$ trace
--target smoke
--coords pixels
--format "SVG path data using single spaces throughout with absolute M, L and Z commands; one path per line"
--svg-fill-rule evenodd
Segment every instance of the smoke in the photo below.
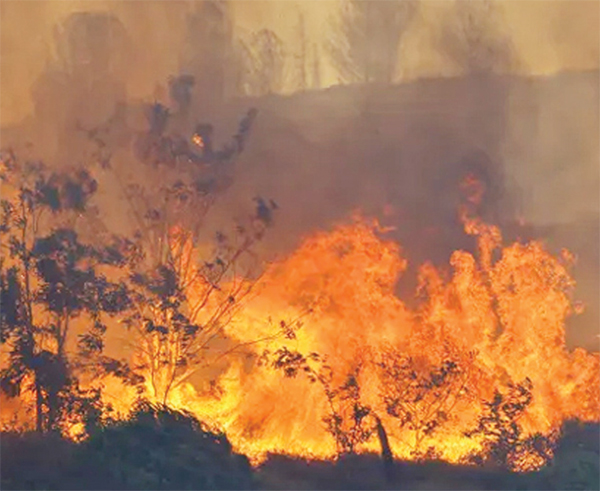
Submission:
M 12 124 L 26 117 L 34 109 L 30 90 L 49 62 L 55 57 L 54 30 L 72 14 L 79 12 L 100 12 L 114 14 L 125 27 L 135 50 L 129 60 L 129 72 L 126 84 L 129 97 L 144 98 L 153 96 L 156 86 L 163 83 L 168 76 L 178 72 L 185 41 L 187 16 L 201 3 L 192 1 L 145 2 L 143 9 L 131 2 L 68 0 L 48 0 L 41 2 L 3 2 L 1 8 L 0 27 L 0 76 L 2 125 Z M 497 21 L 510 36 L 521 64 L 518 72 L 529 74 L 547 74 L 567 70 L 597 69 L 599 57 L 598 3 L 582 0 L 573 1 L 495 2 L 500 15 Z M 235 35 L 270 28 L 285 42 L 291 59 L 299 56 L 303 51 L 298 40 L 301 35 L 298 21 L 301 13 L 305 19 L 304 37 L 311 42 L 303 52 L 311 58 L 316 51 L 320 68 L 320 82 L 324 87 L 338 83 L 339 76 L 325 52 L 326 41 L 337 35 L 333 30 L 339 15 L 341 2 L 294 1 L 290 2 L 229 2 Z M 455 16 L 455 2 L 420 2 L 418 15 L 412 19 L 398 51 L 397 77 L 404 79 L 457 74 L 461 69 L 439 52 L 439 36 L 445 24 Z M 311 70 L 316 63 L 311 59 L 305 61 Z M 297 86 L 290 80 L 290 90 Z
M 598 237 L 584 225 L 598 216 L 598 26 L 598 5 L 593 2 L 420 2 L 404 19 L 401 36 L 379 36 L 395 40 L 384 62 L 376 59 L 377 85 L 332 87 L 342 78 L 325 46 L 327 38 L 343 42 L 344 30 L 334 28 L 342 10 L 338 2 L 146 2 L 142 10 L 133 2 L 2 2 L 0 64 L 2 141 L 60 167 L 108 159 L 121 176 L 145 177 L 132 150 L 137 132 L 146 130 L 145 104 L 156 102 L 177 106 L 183 114 L 171 130 L 189 138 L 197 124 L 210 121 L 219 135 L 230 136 L 249 107 L 258 106 L 259 116 L 236 171 L 235 182 L 207 223 L 207 235 L 247 210 L 256 195 L 272 198 L 279 206 L 275 227 L 262 247 L 266 258 L 290 252 L 305 234 L 343 220 L 357 207 L 397 229 L 391 236 L 403 243 L 412 266 L 428 260 L 444 264 L 454 248 L 473 248 L 472 238 L 465 237 L 455 212 L 461 198 L 458 183 L 470 172 L 486 183 L 486 201 L 480 211 L 487 220 L 507 225 L 510 233 L 518 216 L 537 226 L 532 235 L 547 235 L 554 247 L 569 246 L 579 254 L 585 295 L 597 307 L 598 280 L 589 276 L 597 264 Z M 123 230 L 124 203 L 118 198 L 118 179 L 99 165 L 100 205 L 112 228 Z M 251 58 L 253 72 L 240 63 L 240 40 L 255 40 L 254 46 L 278 46 Z M 169 91 L 169 79 L 184 74 L 194 77 L 194 86 Z M 281 71 L 299 67 L 307 72 L 302 93 L 296 93 L 295 77 Z M 549 226 L 557 222 L 576 228 L 571 234 Z M 552 75 L 556 72 L 584 69 L 593 72 Z M 248 93 L 287 93 L 248 98 Z M 596 333 L 598 313 L 589 322 Z M 407 82 L 396 87 L 389 80 Z M 587 334 L 578 341 L 590 342 Z

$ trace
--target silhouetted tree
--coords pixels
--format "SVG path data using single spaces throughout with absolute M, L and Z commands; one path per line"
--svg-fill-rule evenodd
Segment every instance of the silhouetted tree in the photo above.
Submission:
M 413 454 L 418 457 L 424 457 L 423 444 L 439 427 L 449 420 L 455 407 L 468 389 L 469 364 L 462 360 L 448 358 L 437 364 L 424 360 L 416 360 L 396 349 L 389 348 L 381 353 L 377 361 L 381 383 L 381 398 L 388 415 L 398 420 L 400 428 L 410 430 L 414 435 Z
M 340 384 L 336 383 L 334 379 L 335 375 L 330 366 L 316 353 L 305 356 L 296 351 L 292 351 L 284 347 L 275 352 L 270 364 L 276 369 L 282 370 L 285 376 L 294 377 L 299 373 L 304 373 L 311 382 L 320 384 L 326 397 L 328 405 L 327 415 L 323 419 L 327 431 L 335 439 L 338 456 L 355 454 L 359 447 L 370 440 L 377 430 L 378 423 L 382 427 L 380 420 L 375 416 L 370 407 L 362 403 L 359 378 L 362 367 L 362 363 L 357 363 L 354 369 L 344 377 L 344 381 Z M 267 351 L 266 356 L 271 356 Z
M 334 21 L 334 31 L 333 40 L 328 46 L 329 53 L 342 81 L 351 83 L 358 82 L 364 83 L 373 82 L 389 83 L 393 82 L 401 40 L 417 10 L 417 2 L 410 0 L 371 1 L 357 0 L 346 0 L 342 4 L 339 18 Z
M 60 430 L 62 424 L 73 418 L 83 420 L 99 416 L 99 392 L 93 389 L 83 390 L 78 378 L 88 364 L 84 359 L 96 354 L 98 361 L 108 361 L 102 357 L 105 326 L 102 316 L 116 314 L 128 306 L 124 285 L 109 280 L 105 269 L 121 265 L 124 260 L 117 247 L 82 242 L 76 230 L 77 223 L 85 214 L 88 201 L 96 190 L 96 181 L 83 169 L 71 175 L 51 173 L 40 163 L 20 163 L 14 155 L 7 153 L 2 157 L 6 172 L 3 177 L 10 197 L 2 200 L 0 236 L 2 240 L 2 255 L 0 261 L 0 340 L 8 349 L 8 365 L 0 371 L 0 386 L 7 395 L 16 396 L 29 390 L 34 393 L 36 430 L 41 431 Z M 88 330 L 75 330 L 74 324 L 80 317 L 89 323 Z M 78 350 L 73 349 L 74 335 L 78 332 Z
M 246 94 L 257 96 L 280 92 L 283 88 L 285 81 L 285 71 L 286 67 L 285 60 L 286 54 L 282 40 L 272 31 L 268 29 L 263 29 L 252 34 L 247 41 L 240 41 L 240 55 L 243 67 L 242 84 Z
M 217 233 L 213 251 L 203 258 L 196 257 L 194 248 L 202 231 L 205 219 L 216 200 L 232 184 L 235 163 L 244 146 L 258 112 L 251 108 L 240 121 L 237 132 L 230 141 L 218 148 L 213 143 L 214 131 L 211 124 L 197 124 L 193 135 L 188 139 L 170 130 L 173 110 L 162 103 L 147 105 L 148 128 L 136 137 L 136 151 L 143 178 L 125 178 L 118 167 L 110 167 L 129 207 L 126 215 L 134 238 L 128 249 L 124 268 L 130 305 L 123 323 L 137 335 L 132 345 L 135 356 L 130 366 L 139 381 L 138 389 L 150 389 L 152 397 L 166 403 L 170 392 L 207 364 L 209 350 L 217 340 L 223 340 L 225 328 L 255 283 L 250 278 L 256 265 L 251 252 L 252 245 L 261 239 L 276 207 L 273 202 L 257 198 L 255 213 L 240 221 L 231 234 Z M 188 105 L 195 80 L 187 75 L 170 80 L 171 97 L 178 113 Z
M 140 162 L 154 167 L 153 175 L 158 176 L 160 185 L 164 183 L 174 169 L 186 177 L 186 181 L 192 183 L 207 195 L 223 191 L 231 182 L 231 176 L 236 159 L 243 150 L 247 138 L 257 114 L 257 109 L 251 108 L 240 121 L 237 133 L 219 149 L 213 147 L 213 126 L 207 123 L 198 123 L 191 138 L 172 128 L 173 112 L 169 107 L 159 103 L 146 105 L 147 129 L 137 134 L 134 144 L 134 150 Z M 179 94 L 173 96 L 181 100 L 187 98 L 186 91 L 194 82 L 186 76 L 173 81 L 171 90 Z
M 315 44 L 313 44 L 312 47 L 311 85 L 312 88 L 321 88 L 321 75 L 320 54 L 319 47 Z
M 532 400 L 532 391 L 533 385 L 529 379 L 517 384 L 507 383 L 507 393 L 502 393 L 496 389 L 492 400 L 484 402 L 484 410 L 478 420 L 477 427 L 465 434 L 470 437 L 477 436 L 482 438 L 482 452 L 472 457 L 477 463 L 486 463 L 506 469 L 513 470 L 531 470 L 542 466 L 552 457 L 553 451 L 552 439 L 539 434 L 535 434 L 528 437 L 524 436 L 522 428 L 519 422 Z
M 241 347 L 239 344 L 218 348 L 216 342 L 226 339 L 225 329 L 242 306 L 245 298 L 250 294 L 255 282 L 251 278 L 237 276 L 242 260 L 251 260 L 250 248 L 264 233 L 265 219 L 255 218 L 247 230 L 240 226 L 233 239 L 221 233 L 217 234 L 216 245 L 211 261 L 195 257 L 190 233 L 180 229 L 173 229 L 165 238 L 167 244 L 160 261 L 144 265 L 140 262 L 131 262 L 129 289 L 133 307 L 122 321 L 135 335 L 133 370 L 147 380 L 153 398 L 163 403 L 169 403 L 169 394 L 201 369 Z
M 299 15 L 297 28 L 298 32 L 298 39 L 299 49 L 298 53 L 294 56 L 296 65 L 295 76 L 297 80 L 296 85 L 299 91 L 303 91 L 307 89 L 308 85 L 307 69 L 308 57 L 308 52 L 305 19 L 304 15 L 301 12 Z
M 186 42 L 181 62 L 181 72 L 194 77 L 196 98 L 203 111 L 223 101 L 227 93 L 228 81 L 231 77 L 231 72 L 234 68 L 232 24 L 230 18 L 228 2 L 220 0 L 206 0 L 195 4 L 193 12 L 188 15 L 187 21 Z
M 196 257 L 195 247 L 203 230 L 206 217 L 217 199 L 231 184 L 236 159 L 242 151 L 256 115 L 256 110 L 251 109 L 240 122 L 238 130 L 229 143 L 218 149 L 213 146 L 213 127 L 209 124 L 198 124 L 190 143 L 179 141 L 167 133 L 170 111 L 165 106 L 155 105 L 149 109 L 149 130 L 141 136 L 141 162 L 149 165 L 148 180 L 156 185 L 145 185 L 135 182 L 124 187 L 124 194 L 130 207 L 136 238 L 136 249 L 127 265 L 129 290 L 132 307 L 123 322 L 135 334 L 133 371 L 146 379 L 145 387 L 156 401 L 167 403 L 171 392 L 208 364 L 234 350 L 232 346 L 215 351 L 218 340 L 224 345 L 225 329 L 252 290 L 259 270 L 251 249 L 262 237 L 271 222 L 275 204 L 257 197 L 255 212 L 239 222 L 231 233 L 216 233 L 213 250 L 202 257 Z
M 486 73 L 511 69 L 516 62 L 514 50 L 508 33 L 502 31 L 500 11 L 491 0 L 485 0 L 474 2 L 455 0 L 453 14 L 449 16 L 441 32 L 440 45 L 441 52 L 454 62 L 457 66 L 467 73 Z
M 256 108 L 250 109 L 240 121 L 236 134 L 219 149 L 213 146 L 213 126 L 205 123 L 197 124 L 193 135 L 188 142 L 168 132 L 171 111 L 160 103 L 147 106 L 148 128 L 137 139 L 137 154 L 142 164 L 150 166 L 146 173 L 148 185 L 142 184 L 137 180 L 129 184 L 122 179 L 124 195 L 128 202 L 137 232 L 146 247 L 145 254 L 155 263 L 163 262 L 169 253 L 169 235 L 173 226 L 179 226 L 192 233 L 192 238 L 196 238 L 207 214 L 217 198 L 232 185 L 235 162 L 244 148 L 257 114 Z M 181 81 L 187 87 L 190 80 Z M 173 86 L 172 91 L 180 91 Z
M 354 454 L 359 446 L 369 441 L 376 430 L 375 422 L 369 417 L 371 413 L 371 408 L 361 402 L 360 388 L 357 377 L 357 370 L 347 376 L 346 381 L 340 386 L 332 390 L 328 383 L 324 385 L 331 409 L 331 413 L 324 418 L 327 429 L 334 437 L 338 446 L 338 453 L 345 454 Z
M 101 12 L 78 12 L 70 15 L 55 29 L 54 36 L 56 57 L 48 63 L 32 88 L 32 98 L 35 108 L 35 147 L 44 149 L 46 159 L 56 158 L 52 165 L 60 165 L 64 162 L 85 160 L 81 151 L 85 141 L 75 131 L 80 126 L 90 128 L 101 124 L 113 116 L 119 105 L 127 96 L 126 85 L 127 75 L 131 65 L 131 46 L 125 28 L 115 15 Z
M 187 116 L 192 100 L 192 90 L 195 84 L 195 78 L 190 75 L 183 75 L 171 78 L 169 81 L 169 94 L 176 106 L 177 111 Z

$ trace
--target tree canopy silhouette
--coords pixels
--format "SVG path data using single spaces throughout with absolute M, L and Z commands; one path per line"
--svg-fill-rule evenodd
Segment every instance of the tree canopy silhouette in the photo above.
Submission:
M 8 365 L 0 371 L 0 386 L 5 394 L 15 396 L 25 392 L 34 392 L 35 426 L 38 431 L 60 431 L 68 419 L 85 420 L 98 415 L 99 393 L 94 389 L 81 389 L 79 377 L 84 374 L 90 357 L 109 363 L 102 355 L 106 328 L 103 318 L 119 313 L 128 307 L 128 299 L 124 283 L 109 280 L 108 268 L 122 266 L 124 258 L 115 245 L 91 244 L 82 240 L 77 231 L 78 222 L 83 219 L 89 201 L 96 190 L 96 183 L 86 171 L 81 170 L 71 174 L 50 173 L 42 163 L 28 162 L 22 163 L 10 153 L 2 157 L 6 173 L 2 176 L 10 195 L 1 201 L 0 232 L 2 255 L 0 261 L 0 340 L 8 350 Z M 79 321 L 87 326 L 82 330 L 74 325 Z

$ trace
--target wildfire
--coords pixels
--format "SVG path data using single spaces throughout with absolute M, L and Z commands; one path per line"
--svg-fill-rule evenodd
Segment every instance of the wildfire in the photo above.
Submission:
M 444 280 L 445 273 L 428 264 L 421 267 L 419 292 L 420 306 L 412 311 L 394 294 L 394 286 L 407 264 L 397 244 L 381 239 L 379 225 L 359 218 L 328 233 L 318 233 L 306 239 L 299 249 L 285 260 L 272 265 L 262 279 L 258 294 L 228 328 L 229 335 L 243 342 L 263 337 L 274 327 L 264 319 L 273 318 L 288 320 L 303 317 L 303 324 L 293 340 L 283 339 L 269 343 L 271 352 L 286 346 L 306 354 L 315 352 L 326 358 L 336 386 L 360 364 L 361 401 L 378 415 L 389 432 L 394 453 L 401 458 L 412 458 L 429 449 L 444 459 L 455 462 L 479 448 L 480 440 L 465 436 L 483 409 L 482 402 L 491 398 L 495 388 L 504 393 L 508 383 L 531 379 L 533 400 L 520 422 L 527 436 L 538 432 L 552 435 L 566 418 L 600 421 L 600 396 L 597 380 L 599 357 L 583 350 L 567 351 L 565 343 L 565 319 L 574 312 L 573 281 L 568 272 L 573 259 L 567 252 L 555 259 L 537 242 L 503 246 L 499 229 L 464 217 L 466 231 L 478 238 L 479 255 L 458 251 L 452 255 L 450 280 Z M 239 448 L 254 457 L 276 451 L 306 456 L 331 458 L 337 449 L 323 422 L 330 410 L 322 386 L 303 377 L 285 378 L 270 367 L 256 364 L 250 368 L 241 362 L 233 365 L 222 379 L 222 399 L 207 404 L 188 393 L 186 406 L 226 429 L 229 437 Z M 422 432 L 389 415 L 384 399 L 390 385 L 403 383 L 383 378 L 375 361 L 390 351 L 412 359 L 416 370 L 437 365 L 448 356 L 457 364 L 460 374 L 448 396 L 454 399 L 448 414 L 434 431 Z M 377 438 L 371 438 L 360 449 L 378 451 Z M 532 456 L 521 466 L 534 465 Z
M 377 418 L 386 429 L 395 457 L 411 459 L 434 455 L 455 463 L 483 447 L 482 437 L 467 436 L 496 391 L 506 394 L 510 385 L 528 379 L 532 382 L 532 399 L 520 421 L 525 436 L 535 434 L 554 435 L 565 420 L 600 421 L 600 389 L 597 381 L 600 357 L 581 349 L 568 352 L 565 342 L 565 320 L 580 309 L 572 297 L 574 282 L 569 271 L 574 259 L 567 251 L 554 258 L 539 242 L 504 244 L 499 230 L 463 213 L 464 230 L 477 239 L 478 254 L 456 250 L 446 271 L 429 264 L 421 265 L 417 292 L 418 307 L 410 308 L 395 294 L 395 284 L 408 266 L 399 245 L 382 237 L 386 232 L 377 223 L 358 216 L 330 231 L 310 235 L 292 255 L 269 266 L 256 287 L 254 295 L 225 327 L 229 338 L 247 344 L 243 357 L 232 358 L 210 391 L 200 391 L 187 380 L 169 394 L 168 404 L 191 411 L 203 420 L 224 430 L 236 448 L 258 461 L 271 451 L 308 457 L 333 458 L 339 449 L 325 423 L 334 407 L 341 419 L 356 417 L 356 402 L 369 410 L 363 421 L 369 427 Z M 321 365 L 304 372 L 314 374 L 327 367 L 328 380 L 305 376 L 286 377 L 265 360 L 265 348 L 272 354 L 283 348 L 306 355 L 318 353 Z M 135 393 L 114 381 L 106 381 L 107 402 L 123 411 L 134 401 Z M 379 451 L 379 443 L 374 433 L 357 444 L 357 451 Z M 202 285 L 188 281 L 188 302 L 195 303 L 203 290 Z M 520 455 L 518 468 L 525 469 L 541 464 L 535 455 Z M 302 324 L 288 336 L 277 336 L 281 323 L 291 324 L 300 318 Z M 185 237 L 178 245 L 186 258 L 194 251 Z M 267 344 L 250 344 L 257 339 L 271 339 Z M 341 397 L 340 387 L 355 396 Z M 351 373 L 354 385 L 347 385 Z

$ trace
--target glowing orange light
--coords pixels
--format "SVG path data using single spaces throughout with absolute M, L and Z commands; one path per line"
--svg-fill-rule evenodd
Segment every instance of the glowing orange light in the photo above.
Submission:
M 194 134 L 194 135 L 192 138 L 192 142 L 197 146 L 203 149 L 205 145 L 204 142 L 203 138 L 198 134 Z

